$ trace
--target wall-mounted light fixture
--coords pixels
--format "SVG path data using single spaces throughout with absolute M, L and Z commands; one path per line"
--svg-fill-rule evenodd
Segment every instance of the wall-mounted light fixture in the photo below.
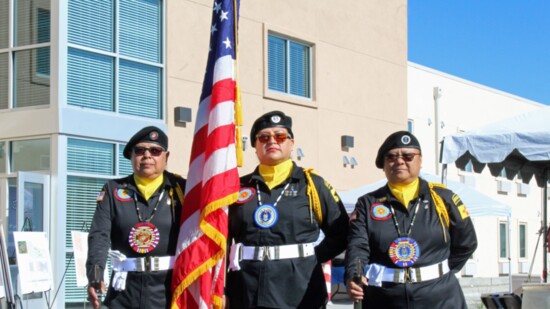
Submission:
M 354 147 L 354 137 L 349 135 L 342 135 L 341 138 L 341 147 L 343 151 L 349 151 L 349 149 Z
M 242 136 L 242 147 L 244 152 L 246 150 L 248 146 L 247 141 L 248 141 L 248 137 L 246 136 Z
M 352 156 L 350 159 L 351 168 L 355 168 L 353 167 L 358 166 L 358 163 L 355 157 Z
M 302 149 L 303 148 L 298 147 L 296 150 L 297 159 L 300 160 L 304 157 L 305 157 L 304 153 Z
M 345 168 L 347 166 L 350 165 L 350 161 L 347 156 L 344 155 L 343 158 L 343 164 Z
M 187 123 L 192 121 L 192 113 L 191 108 L 183 107 L 175 107 L 174 110 L 174 114 L 175 124 L 180 126 L 184 126 L 185 127 Z
M 431 126 L 432 122 L 431 118 L 428 118 L 427 120 L 428 126 Z

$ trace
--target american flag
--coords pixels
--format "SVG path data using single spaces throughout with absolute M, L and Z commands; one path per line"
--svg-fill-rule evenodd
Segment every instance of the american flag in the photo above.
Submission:
M 226 243 L 228 227 L 227 206 L 236 201 L 239 189 L 239 177 L 237 167 L 236 149 L 235 102 L 237 94 L 236 87 L 236 29 L 239 5 L 238 0 L 217 0 L 213 6 L 210 45 L 207 66 L 197 115 L 188 176 L 185 194 L 172 283 L 173 296 L 172 308 L 221 308 L 224 289 Z

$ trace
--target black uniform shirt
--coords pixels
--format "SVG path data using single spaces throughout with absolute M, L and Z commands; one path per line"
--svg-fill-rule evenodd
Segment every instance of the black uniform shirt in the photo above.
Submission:
M 444 202 L 449 218 L 449 227 L 442 228 L 427 182 L 420 178 L 418 199 L 411 201 L 407 209 L 394 197 L 386 186 L 359 198 L 355 209 L 351 216 L 349 239 L 346 255 L 346 283 L 355 273 L 355 264 L 358 259 L 361 263 L 361 274 L 364 274 L 365 265 L 374 263 L 393 268 L 398 268 L 391 259 L 388 253 L 391 243 L 400 236 L 404 236 L 409 229 L 416 207 L 419 207 L 413 227 L 409 236 L 417 242 L 420 250 L 420 255 L 412 267 L 420 267 L 432 265 L 448 259 L 448 265 L 451 271 L 443 280 L 434 280 L 411 284 L 409 291 L 401 284 L 392 284 L 392 287 L 367 287 L 366 303 L 384 304 L 389 308 L 460 308 L 464 306 L 464 298 L 454 274 L 462 268 L 477 247 L 477 239 L 471 219 L 466 215 L 464 206 L 458 197 L 451 190 L 436 187 L 434 189 Z M 398 235 L 391 213 L 390 204 L 393 208 L 402 235 Z M 419 299 L 415 305 L 407 306 L 407 302 L 414 299 Z M 442 290 L 438 294 L 434 288 L 428 289 L 429 284 Z M 436 305 L 453 303 L 452 307 L 440 307 Z M 403 304 L 401 306 L 391 307 L 392 302 Z M 430 289 L 429 295 L 424 294 Z M 402 298 L 408 301 L 401 302 Z
M 343 205 L 334 191 L 322 178 L 316 175 L 311 175 L 318 191 L 324 220 L 320 226 L 310 205 L 308 196 L 306 192 L 307 184 L 303 169 L 294 164 L 291 175 L 287 180 L 270 190 L 257 170 L 241 178 L 241 188 L 253 188 L 255 194 L 241 204 L 234 204 L 229 209 L 229 240 L 249 246 L 272 246 L 307 243 L 313 243 L 318 239 L 320 228 L 326 237 L 315 249 L 315 255 L 303 258 L 255 261 L 246 260 L 240 261 L 241 271 L 229 271 L 226 291 L 232 308 L 270 307 L 275 308 L 320 308 L 326 301 L 326 290 L 323 272 L 320 263 L 328 261 L 345 249 L 348 225 L 348 218 Z M 276 206 L 278 213 L 278 220 L 274 226 L 266 229 L 258 227 L 254 220 L 254 212 L 258 206 L 258 198 L 257 194 L 261 194 L 261 203 L 273 205 L 288 182 L 289 184 Z M 261 192 L 256 192 L 257 187 Z
M 129 258 L 149 256 L 173 256 L 176 250 L 182 201 L 178 196 L 177 190 L 181 190 L 181 196 L 185 189 L 185 180 L 179 176 L 165 171 L 163 184 L 159 188 L 147 201 L 137 188 L 132 175 L 127 177 L 108 181 L 104 186 L 98 198 L 98 202 L 89 233 L 88 243 L 87 276 L 90 281 L 94 281 L 94 266 L 98 264 L 102 272 L 105 267 L 109 249 L 118 250 Z M 170 285 L 171 271 L 142 272 L 129 272 L 126 282 L 126 289 L 120 293 L 109 287 L 108 293 L 105 303 L 112 307 L 127 308 L 164 308 L 170 300 Z M 133 250 L 129 242 L 129 235 L 131 230 L 139 221 L 136 207 L 137 203 L 143 221 L 150 218 L 158 202 L 158 206 L 150 222 L 159 229 L 159 241 L 157 246 L 147 253 L 139 253 Z M 159 199 L 162 191 L 164 191 L 161 202 Z M 125 188 L 129 194 L 122 192 Z

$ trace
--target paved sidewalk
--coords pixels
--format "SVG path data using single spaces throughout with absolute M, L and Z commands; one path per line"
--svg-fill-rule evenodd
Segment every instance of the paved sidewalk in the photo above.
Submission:
M 333 295 L 332 300 L 327 306 L 327 309 L 345 309 L 343 308 L 352 309 L 353 307 L 353 303 L 348 297 L 345 291 L 345 288 L 341 287 L 339 291 Z M 334 289 L 333 292 L 335 292 Z

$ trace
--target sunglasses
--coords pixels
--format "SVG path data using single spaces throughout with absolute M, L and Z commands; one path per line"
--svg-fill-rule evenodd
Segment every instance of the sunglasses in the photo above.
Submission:
M 384 156 L 387 161 L 390 162 L 395 162 L 398 158 L 402 158 L 405 162 L 410 162 L 414 159 L 416 155 L 420 155 L 420 153 L 411 153 L 393 154 L 389 153 Z
M 257 140 L 261 143 L 266 143 L 273 137 L 278 144 L 284 143 L 283 142 L 287 139 L 291 139 L 291 137 L 288 133 L 284 133 L 283 132 L 279 133 L 271 134 L 263 133 L 256 136 Z
M 133 148 L 133 151 L 135 155 L 140 156 L 144 155 L 146 151 L 150 151 L 149 152 L 151 155 L 156 157 L 161 155 L 165 150 L 163 148 L 157 147 L 153 147 L 149 148 L 145 147 L 140 147 L 138 146 Z

